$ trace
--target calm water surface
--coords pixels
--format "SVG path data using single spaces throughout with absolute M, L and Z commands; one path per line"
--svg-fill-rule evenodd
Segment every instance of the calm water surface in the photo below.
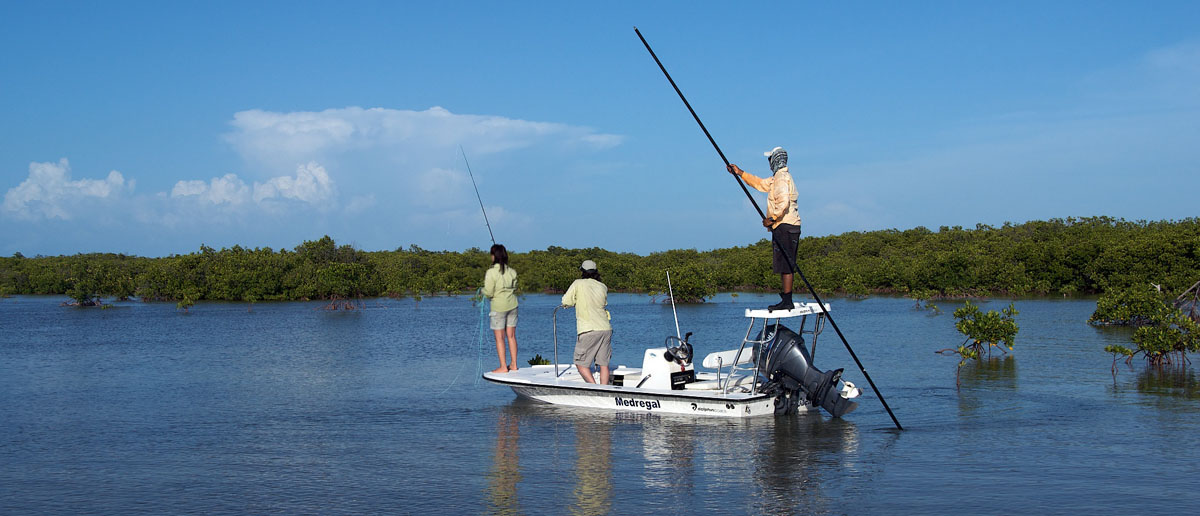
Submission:
M 1200 383 L 1190 370 L 1155 373 L 1123 367 L 1114 381 L 1104 345 L 1128 342 L 1128 332 L 1086 326 L 1094 300 L 1020 300 L 1015 356 L 963 367 L 961 389 L 955 386 L 956 359 L 932 353 L 962 342 L 950 313 L 958 304 L 942 302 L 943 315 L 930 315 L 903 299 L 834 300 L 834 316 L 907 431 L 896 432 L 874 392 L 866 392 L 857 411 L 839 421 L 820 415 L 738 421 L 585 411 L 516 401 L 512 390 L 477 380 L 479 371 L 496 367 L 493 342 L 478 343 L 479 310 L 463 297 L 368 301 L 360 312 L 326 312 L 319 303 L 201 304 L 182 314 L 170 304 L 120 303 L 106 310 L 60 307 L 58 297 L 0 298 L 0 514 L 158 513 L 387 513 L 632 514 L 636 513 L 843 514 L 1192 513 L 1200 503 L 1197 479 L 1200 437 Z M 613 295 L 615 363 L 638 367 L 643 347 L 660 345 L 674 330 L 670 307 L 650 304 L 645 296 Z M 769 297 L 743 295 L 679 309 L 680 323 L 702 354 L 735 346 L 747 330 L 741 310 L 773 302 Z M 558 296 L 522 297 L 518 336 L 521 358 L 552 355 L 551 314 Z M 846 367 L 846 379 L 868 387 L 832 330 L 817 341 L 816 364 L 823 368 Z M 566 349 L 572 344 L 573 314 L 559 318 Z M 984 303 L 985 310 L 1005 307 L 1008 300 Z

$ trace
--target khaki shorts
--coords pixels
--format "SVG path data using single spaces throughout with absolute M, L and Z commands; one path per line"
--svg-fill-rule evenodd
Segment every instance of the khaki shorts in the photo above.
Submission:
M 503 330 L 507 327 L 515 327 L 517 324 L 517 314 L 518 308 L 513 308 L 512 310 L 501 312 L 490 312 L 490 328 L 493 330 Z
M 612 330 L 587 331 L 578 335 L 574 356 L 574 364 L 589 368 L 593 361 L 597 366 L 608 366 L 612 353 L 611 341 L 612 337 Z

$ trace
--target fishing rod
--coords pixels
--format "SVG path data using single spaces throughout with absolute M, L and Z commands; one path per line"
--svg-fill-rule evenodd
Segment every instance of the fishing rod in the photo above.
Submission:
M 479 202 L 491 240 L 494 246 L 496 243 L 490 225 L 478 189 L 477 184 L 476 184 L 464 150 L 460 144 L 460 151 L 462 154 L 467 168 Z
M 676 309 L 675 302 L 673 295 L 673 286 L 672 288 L 669 272 L 669 268 L 666 272 L 669 290 L 669 294 L 672 307 L 673 315 L 677 333 L 676 337 L 680 339 L 680 331 Z
M 880 400 L 883 406 L 899 431 L 903 428 L 869 375 L 867 371 L 811 284 L 799 267 L 795 259 L 787 260 L 793 272 L 799 276 L 839 337 L 852 358 Z M 637 27 L 634 26 L 635 32 L 689 111 L 728 168 L 730 163 L 679 88 Z M 741 179 L 735 175 L 735 179 L 762 219 L 767 218 Z M 784 255 L 788 256 L 781 243 L 773 238 L 773 243 Z

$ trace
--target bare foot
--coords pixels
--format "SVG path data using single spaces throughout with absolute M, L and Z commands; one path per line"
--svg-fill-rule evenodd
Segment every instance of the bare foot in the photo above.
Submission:
M 508 367 L 508 371 L 517 371 L 518 369 L 519 368 L 515 365 L 512 365 Z
M 508 369 L 505 367 L 500 367 L 490 372 L 498 374 L 501 373 L 507 373 Z

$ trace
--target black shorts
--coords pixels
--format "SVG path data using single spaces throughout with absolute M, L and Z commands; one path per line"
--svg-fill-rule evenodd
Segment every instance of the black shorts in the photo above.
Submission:
M 781 224 L 772 230 L 773 252 L 773 272 L 781 274 L 789 274 L 794 272 L 792 266 L 795 262 L 799 239 L 801 234 L 801 227 L 797 225 Z

